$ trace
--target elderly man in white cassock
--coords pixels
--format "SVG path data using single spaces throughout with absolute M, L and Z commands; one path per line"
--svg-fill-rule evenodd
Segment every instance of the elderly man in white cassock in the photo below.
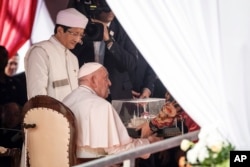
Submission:
M 54 31 L 55 34 L 48 40 L 43 41 L 35 44 L 30 48 L 26 54 L 25 59 L 25 71 L 27 82 L 27 94 L 29 99 L 37 95 L 48 95 L 60 101 L 68 94 L 74 89 L 78 87 L 77 80 L 77 75 L 79 68 L 78 61 L 75 55 L 73 55 L 69 49 L 73 49 L 77 43 L 81 43 L 88 20 L 82 13 L 73 8 L 68 8 L 58 12 L 56 20 L 56 25 Z
M 93 62 L 89 62 L 91 63 L 86 63 L 80 68 L 78 76 L 79 87 L 72 92 L 64 98 L 63 103 L 71 109 L 74 114 L 76 118 L 77 134 L 78 132 L 77 143 L 77 156 L 81 162 L 86 162 L 94 158 L 98 158 L 112 154 L 124 151 L 137 147 L 149 144 L 153 142 L 161 140 L 162 139 L 154 136 L 149 136 L 148 138 L 140 139 L 134 139 L 129 136 L 126 128 L 122 122 L 119 116 L 115 110 L 112 106 L 111 103 L 104 99 L 109 95 L 109 87 L 111 86 L 111 82 L 109 79 L 109 75 L 105 67 L 99 63 Z M 147 154 L 140 157 L 146 159 L 151 155 Z

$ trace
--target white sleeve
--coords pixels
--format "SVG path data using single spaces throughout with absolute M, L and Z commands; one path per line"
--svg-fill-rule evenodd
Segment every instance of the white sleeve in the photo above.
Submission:
M 48 56 L 46 52 L 43 48 L 37 46 L 33 48 L 32 49 L 29 53 L 30 54 L 25 56 L 27 56 L 26 64 L 27 62 L 27 69 L 25 69 L 26 76 L 27 78 L 26 83 L 27 81 L 27 91 L 28 99 L 37 95 L 47 95 L 48 80 L 49 70 L 49 61 Z
M 124 145 L 111 147 L 112 148 L 106 148 L 105 151 L 109 154 L 107 155 L 115 154 L 117 153 L 126 151 L 137 147 L 146 145 L 150 144 L 149 140 L 147 139 L 133 139 L 132 142 L 129 143 Z M 145 159 L 149 158 L 150 154 L 147 154 L 140 156 L 141 158 Z

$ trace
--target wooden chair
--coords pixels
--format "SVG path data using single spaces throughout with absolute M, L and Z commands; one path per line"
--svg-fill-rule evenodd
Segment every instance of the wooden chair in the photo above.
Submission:
M 75 143 L 76 139 L 75 118 L 72 112 L 64 104 L 57 100 L 51 97 L 43 95 L 39 95 L 32 98 L 24 105 L 23 110 L 23 123 L 25 134 L 24 150 L 25 154 L 26 166 L 33 167 L 67 167 L 71 166 L 76 165 L 76 145 Z

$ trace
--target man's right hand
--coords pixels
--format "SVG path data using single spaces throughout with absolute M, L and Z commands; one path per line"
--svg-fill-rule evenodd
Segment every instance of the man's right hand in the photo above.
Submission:
M 103 34 L 103 41 L 106 41 L 110 39 L 109 31 L 106 23 L 103 22 L 99 20 L 95 19 L 91 19 L 92 22 L 99 23 L 103 24 L 104 29 Z

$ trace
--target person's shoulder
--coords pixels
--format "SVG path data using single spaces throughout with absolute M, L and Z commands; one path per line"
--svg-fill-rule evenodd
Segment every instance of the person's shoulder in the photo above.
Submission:
M 50 43 L 47 39 L 46 41 L 42 41 L 35 43 L 32 45 L 31 46 L 28 50 L 25 56 L 26 57 L 32 55 L 31 53 L 34 51 L 39 52 L 44 51 L 42 50 L 46 50 L 44 48 L 48 45 L 50 45 Z
M 51 36 L 51 38 L 44 40 L 39 41 L 32 44 L 31 47 L 34 46 L 38 46 L 43 45 L 49 43 L 50 43 L 50 42 L 52 38 Z
M 112 104 L 105 99 L 97 95 L 93 94 L 87 98 L 91 101 L 92 105 L 93 103 L 95 107 L 99 108 L 100 107 L 104 107 L 104 106 L 108 108 L 112 106 Z
M 41 49 L 47 46 L 51 46 L 52 44 L 52 47 L 55 40 L 52 35 L 49 39 L 40 41 L 32 44 L 30 48 L 28 49 L 31 50 L 35 49 L 39 48 L 37 49 L 41 48 Z

